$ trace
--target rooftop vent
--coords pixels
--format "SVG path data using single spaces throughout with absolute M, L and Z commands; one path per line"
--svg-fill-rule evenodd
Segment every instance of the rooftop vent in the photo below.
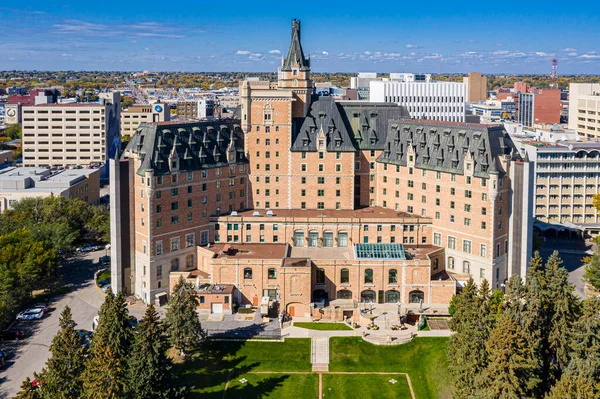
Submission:
M 258 211 L 254 211 L 252 216 L 256 217 L 260 216 L 260 213 Z
M 272 217 L 274 215 L 272 210 L 268 210 L 266 213 L 267 218 L 268 217 Z
M 232 211 L 230 215 L 231 216 L 238 216 L 238 215 L 237 211 Z

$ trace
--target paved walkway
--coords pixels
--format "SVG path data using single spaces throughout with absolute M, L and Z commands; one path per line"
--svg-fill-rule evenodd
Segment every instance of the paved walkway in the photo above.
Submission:
M 328 371 L 329 359 L 329 337 L 313 337 L 311 341 L 311 357 L 312 371 Z

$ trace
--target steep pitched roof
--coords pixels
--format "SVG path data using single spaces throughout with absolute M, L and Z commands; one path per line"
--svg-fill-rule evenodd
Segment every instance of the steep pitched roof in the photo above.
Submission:
M 187 171 L 226 166 L 232 164 L 246 161 L 243 148 L 243 135 L 240 127 L 235 121 L 218 121 L 214 122 L 180 123 L 161 124 L 157 123 L 142 123 L 125 149 L 124 156 L 129 152 L 139 155 L 142 161 L 137 173 L 142 174 L 149 169 L 156 175 L 170 174 L 174 169 L 181 171 Z M 174 166 L 172 161 L 177 161 Z
M 326 151 L 337 151 L 348 152 L 360 149 L 383 149 L 386 140 L 389 120 L 410 117 L 405 107 L 392 104 L 361 102 L 337 102 L 328 96 L 314 96 L 307 114 L 299 130 L 295 132 L 291 151 L 317 151 L 317 135 L 322 131 L 327 136 Z
M 419 168 L 460 174 L 464 174 L 464 162 L 466 158 L 473 158 L 473 176 L 486 178 L 493 174 L 501 174 L 505 173 L 498 164 L 498 158 L 512 152 L 514 145 L 501 126 L 491 126 L 460 123 L 451 123 L 435 121 L 405 120 L 391 121 L 383 153 L 378 157 L 377 162 L 406 166 L 409 150 L 414 151 L 415 161 L 415 167 Z
M 293 67 L 299 67 L 300 70 L 310 70 L 310 60 L 305 58 L 304 55 L 301 44 L 300 21 L 295 19 L 292 22 L 292 32 L 291 43 L 289 49 L 287 59 L 286 57 L 284 61 L 281 70 L 284 71 L 291 71 Z

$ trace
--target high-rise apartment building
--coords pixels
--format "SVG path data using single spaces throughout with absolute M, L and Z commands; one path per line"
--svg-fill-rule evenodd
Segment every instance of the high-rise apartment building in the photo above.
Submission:
M 413 118 L 456 122 L 465 122 L 466 83 L 432 81 L 429 75 L 401 74 L 391 74 L 389 79 L 385 79 L 381 81 L 370 81 L 370 102 L 395 103 L 406 107 Z
M 155 103 L 157 104 L 135 104 L 130 106 L 125 110 L 121 110 L 121 136 L 131 137 L 138 128 L 141 123 L 152 122 L 162 122 L 170 120 L 170 107 L 164 104 Z
M 22 132 L 23 166 L 62 166 L 84 166 L 104 163 L 115 154 L 120 142 L 119 126 L 120 122 L 120 93 L 101 93 L 99 102 L 94 103 L 56 104 L 42 104 L 23 107 Z
M 586 83 L 571 83 L 569 87 L 569 120 L 568 124 L 569 128 L 577 131 L 581 136 L 589 139 L 593 138 L 596 139 L 600 138 L 600 84 Z
M 515 231 L 508 222 L 512 214 L 523 214 L 523 202 L 513 203 L 513 192 L 521 190 L 512 184 L 522 161 L 502 127 L 438 121 L 411 119 L 407 107 L 392 103 L 336 102 L 330 97 L 313 96 L 309 61 L 304 55 L 300 40 L 300 22 L 293 20 L 291 46 L 280 67 L 277 82 L 246 80 L 240 82 L 240 120 L 193 123 L 146 123 L 133 137 L 120 161 L 115 161 L 111 198 L 113 246 L 113 286 L 150 301 L 168 291 L 167 285 L 181 275 L 196 285 L 200 296 L 214 294 L 203 285 L 221 287 L 238 305 L 256 304 L 265 297 L 278 302 L 281 310 L 300 317 L 311 313 L 310 304 L 322 300 L 335 302 L 352 311 L 354 301 L 402 304 L 403 309 L 417 309 L 421 305 L 446 307 L 457 287 L 457 281 L 472 277 L 478 282 L 485 279 L 498 289 L 511 274 L 524 274 L 525 265 L 510 258 L 518 255 L 526 260 L 530 252 L 530 220 L 525 218 Z M 230 312 L 230 303 L 216 303 L 204 307 L 214 312 Z

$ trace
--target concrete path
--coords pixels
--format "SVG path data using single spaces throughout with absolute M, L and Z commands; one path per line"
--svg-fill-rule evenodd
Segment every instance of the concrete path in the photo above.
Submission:
M 313 371 L 328 371 L 329 359 L 329 337 L 313 337 L 311 341 L 311 362 Z

